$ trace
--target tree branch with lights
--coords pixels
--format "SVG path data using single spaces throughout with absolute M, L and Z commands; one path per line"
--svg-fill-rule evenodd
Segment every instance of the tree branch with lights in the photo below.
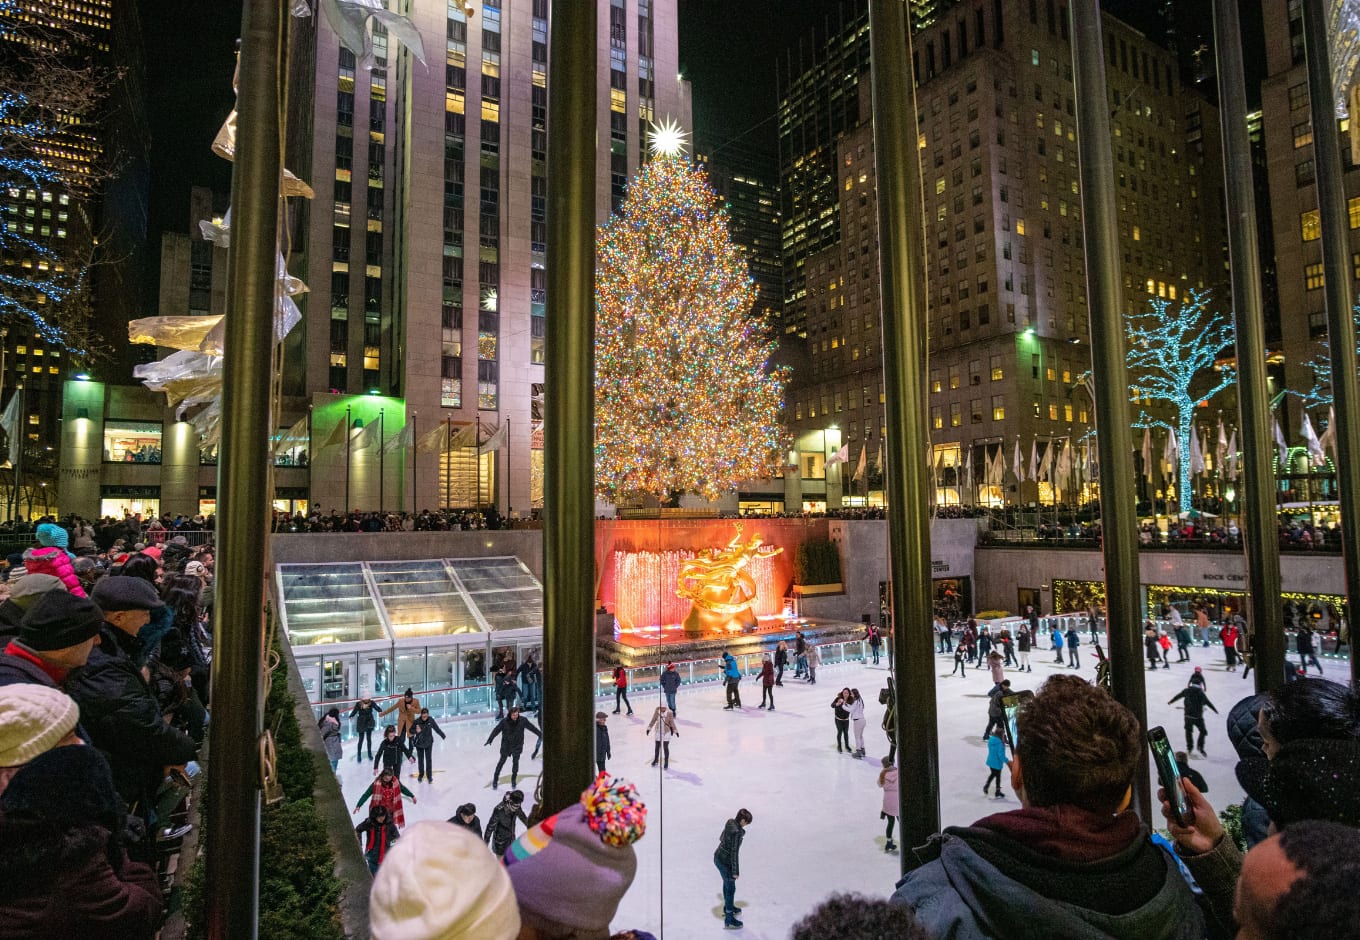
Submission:
M 713 499 L 734 489 L 739 481 L 769 478 L 781 470 L 788 440 L 779 418 L 787 372 L 768 365 L 775 346 L 764 318 L 753 311 L 757 290 L 742 252 L 730 239 L 727 214 L 703 174 L 673 147 L 657 152 L 630 185 L 626 199 L 598 232 L 596 284 L 596 474 L 598 495 L 617 503 L 649 496 L 665 501 L 684 491 Z
M 1130 398 L 1136 403 L 1163 403 L 1174 416 L 1171 422 L 1143 413 L 1136 426 L 1161 426 L 1175 433 L 1179 447 L 1177 490 L 1181 511 L 1191 510 L 1190 469 L 1194 408 L 1236 383 L 1236 373 L 1229 367 L 1216 364 L 1224 349 L 1234 343 L 1235 333 L 1230 319 L 1210 310 L 1208 292 L 1190 290 L 1179 305 L 1162 298 L 1151 298 L 1148 311 L 1130 314 L 1124 319 L 1128 341 L 1127 364 L 1131 375 Z

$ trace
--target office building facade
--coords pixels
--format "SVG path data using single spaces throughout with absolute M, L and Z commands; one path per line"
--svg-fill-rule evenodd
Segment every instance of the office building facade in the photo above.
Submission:
M 1063 441 L 1084 442 L 1093 428 L 1087 298 L 1067 10 L 1054 2 L 958 3 L 913 36 L 926 234 L 929 410 L 937 503 L 1000 506 L 1052 502 L 1052 486 L 1030 480 L 1030 460 Z M 832 508 L 873 494 L 884 433 L 890 433 L 883 411 L 877 225 L 867 71 L 845 74 L 841 95 L 804 94 L 802 82 L 790 81 L 781 88 L 783 186 L 786 206 L 799 207 L 801 216 L 785 218 L 786 282 L 801 285 L 785 302 L 784 355 L 796 368 L 786 401 L 796 443 L 785 485 L 785 508 Z M 1214 289 L 1217 310 L 1227 317 L 1217 113 L 1195 90 L 1182 84 L 1173 55 L 1107 15 L 1104 21 L 1126 310 L 1142 310 L 1153 297 L 1179 302 L 1190 289 Z M 835 102 L 840 116 L 853 98 L 858 119 L 830 139 L 808 137 L 801 128 L 833 124 L 808 114 L 823 102 Z M 1087 463 L 1079 460 L 1063 482 L 1064 500 L 1092 497 Z M 840 61 L 865 25 L 859 20 L 829 42 L 827 58 Z M 985 469 L 1001 451 L 1005 470 L 1000 482 L 987 482 Z M 1012 472 L 1018 446 L 1025 482 Z M 849 460 L 827 468 L 842 445 Z M 834 177 L 826 179 L 826 158 L 834 160 Z

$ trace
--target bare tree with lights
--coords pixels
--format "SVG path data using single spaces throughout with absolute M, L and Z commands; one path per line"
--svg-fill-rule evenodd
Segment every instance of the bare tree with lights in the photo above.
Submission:
M 596 284 L 596 492 L 615 503 L 650 496 L 665 502 L 686 491 L 712 499 L 735 488 L 739 481 L 771 477 L 780 471 L 788 441 L 779 418 L 786 372 L 768 365 L 774 346 L 763 317 L 753 311 L 757 290 L 742 252 L 730 239 L 727 215 L 703 173 L 673 146 L 657 146 L 676 133 L 663 127 L 653 134 L 654 156 L 633 181 L 620 208 L 598 231 Z
M 1234 384 L 1237 378 L 1232 368 L 1215 364 L 1225 348 L 1234 342 L 1235 333 L 1230 319 L 1209 309 L 1209 293 L 1191 289 L 1178 305 L 1163 298 L 1151 298 L 1148 311 L 1127 315 L 1125 322 L 1128 345 L 1127 362 L 1131 376 L 1131 399 L 1138 404 L 1163 403 L 1174 415 L 1174 424 L 1143 412 L 1137 426 L 1161 426 L 1176 434 L 1178 445 L 1177 495 L 1182 513 L 1191 510 L 1191 438 L 1195 408 Z
M 82 354 L 88 345 L 88 271 L 94 260 L 98 239 L 91 228 L 86 205 L 110 173 L 110 160 L 90 157 L 100 152 L 94 126 L 117 75 L 94 62 L 92 44 L 72 25 L 58 17 L 41 18 L 28 15 L 16 0 L 0 0 L 0 40 L 5 48 L 0 60 L 0 205 L 0 313 L 0 322 L 17 321 L 49 343 Z

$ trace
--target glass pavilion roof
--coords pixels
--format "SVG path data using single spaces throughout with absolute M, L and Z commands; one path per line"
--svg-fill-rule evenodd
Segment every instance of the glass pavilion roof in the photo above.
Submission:
M 521 561 L 513 557 L 278 565 L 277 574 L 284 628 L 292 647 L 351 642 L 380 641 L 542 628 L 542 587 Z

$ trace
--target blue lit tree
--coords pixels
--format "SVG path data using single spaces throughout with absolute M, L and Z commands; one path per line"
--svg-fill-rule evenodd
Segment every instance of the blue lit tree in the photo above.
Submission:
M 89 160 L 94 138 L 92 126 L 115 76 L 90 61 L 87 39 L 72 28 L 27 14 L 16 0 L 0 0 L 0 99 L 0 260 L 0 322 L 21 321 L 47 342 L 77 353 L 86 352 L 87 275 L 97 240 L 89 229 L 82 205 L 108 175 L 108 160 Z
M 1179 446 L 1177 493 L 1182 512 L 1191 510 L 1190 439 L 1195 406 L 1234 384 L 1236 377 L 1232 368 L 1215 365 L 1222 351 L 1235 341 L 1231 320 L 1208 309 L 1209 293 L 1191 289 L 1179 305 L 1161 298 L 1150 299 L 1148 311 L 1127 315 L 1125 322 L 1128 344 L 1127 363 L 1130 373 L 1132 400 L 1140 404 L 1161 403 L 1174 417 L 1170 422 L 1143 412 L 1138 425 L 1163 427 L 1175 432 Z
M 1310 409 L 1317 407 L 1326 408 L 1333 404 L 1334 395 L 1331 382 L 1332 370 L 1329 341 L 1324 340 L 1319 344 L 1320 350 L 1308 364 L 1314 379 L 1313 387 L 1307 392 L 1295 393 L 1302 401 L 1305 408 Z M 1357 331 L 1357 355 L 1360 355 L 1360 303 L 1352 311 Z

